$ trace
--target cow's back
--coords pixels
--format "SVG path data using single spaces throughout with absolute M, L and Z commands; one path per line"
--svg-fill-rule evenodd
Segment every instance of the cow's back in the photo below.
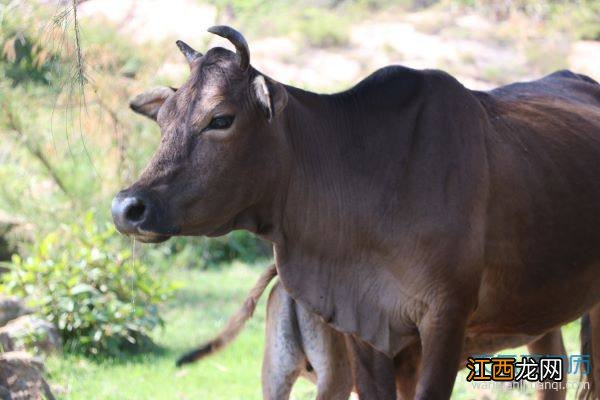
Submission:
M 527 82 L 519 82 L 499 87 L 490 91 L 488 93 L 497 98 L 506 100 L 511 99 L 515 100 L 533 97 L 547 97 L 585 105 L 600 105 L 600 86 L 595 80 L 585 75 L 575 73 L 568 70 L 561 70 L 548 75 L 538 80 Z
M 497 324 L 507 323 L 506 330 L 511 330 L 510 324 L 540 327 L 540 317 L 548 325 L 557 324 L 563 310 L 576 318 L 587 305 L 597 302 L 600 295 L 598 289 L 590 290 L 586 288 L 600 287 L 600 192 L 600 86 L 592 79 L 566 71 L 560 71 L 536 81 L 509 85 L 478 96 L 486 109 L 491 126 L 487 146 L 490 175 L 490 191 L 486 237 L 486 269 L 479 313 L 474 325 L 497 318 Z M 547 307 L 549 293 L 557 297 L 556 310 Z M 500 315 L 508 312 L 517 318 L 504 322 Z M 527 304 L 514 313 L 519 304 Z

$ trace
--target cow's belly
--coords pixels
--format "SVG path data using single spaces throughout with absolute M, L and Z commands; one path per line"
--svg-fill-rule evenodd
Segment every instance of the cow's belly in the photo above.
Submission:
M 517 334 L 513 335 L 495 334 L 475 334 L 471 335 L 467 335 L 464 350 L 463 349 L 464 358 L 471 356 L 496 354 L 502 350 L 514 348 L 526 345 L 540 338 L 543 335 L 529 335 Z
M 529 274 L 527 269 L 507 268 L 499 274 L 496 270 L 484 275 L 479 297 L 479 304 L 468 325 L 467 335 L 475 337 L 485 334 L 498 335 L 519 335 L 536 336 L 576 319 L 600 301 L 600 262 L 578 268 L 574 271 L 569 272 L 569 266 L 562 270 L 550 268 L 546 274 Z

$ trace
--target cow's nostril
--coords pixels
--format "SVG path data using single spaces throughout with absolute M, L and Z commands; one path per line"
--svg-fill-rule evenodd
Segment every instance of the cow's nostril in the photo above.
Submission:
M 152 208 L 150 203 L 141 197 L 133 196 L 123 196 L 117 195 L 113 200 L 111 207 L 111 213 L 116 226 L 119 232 L 127 234 L 135 233 L 139 231 L 139 226 L 143 224 L 148 217 L 149 211 Z
M 144 203 L 139 199 L 135 199 L 135 201 L 130 204 L 125 211 L 125 218 L 131 222 L 138 222 L 143 219 L 145 213 L 146 207 Z

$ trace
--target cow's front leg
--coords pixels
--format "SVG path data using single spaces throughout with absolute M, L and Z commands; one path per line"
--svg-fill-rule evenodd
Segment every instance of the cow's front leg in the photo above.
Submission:
M 445 400 L 450 398 L 457 372 L 464 343 L 467 315 L 459 309 L 444 309 L 443 311 L 430 308 L 419 324 L 419 333 L 421 338 L 422 354 L 420 372 L 415 399 L 424 400 Z
M 394 367 L 394 361 L 390 358 L 375 349 L 363 341 L 352 336 L 347 336 L 348 347 L 351 351 L 351 359 L 355 384 L 360 400 L 392 400 L 396 399 L 396 393 Z

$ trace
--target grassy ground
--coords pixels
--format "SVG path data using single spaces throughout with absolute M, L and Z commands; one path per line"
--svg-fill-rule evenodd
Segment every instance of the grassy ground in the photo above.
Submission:
M 263 348 L 264 314 L 266 295 L 258 307 L 256 315 L 239 338 L 229 348 L 212 358 L 180 370 L 174 367 L 175 360 L 183 352 L 213 335 L 242 301 L 262 269 L 262 265 L 250 267 L 241 265 L 236 265 L 221 272 L 173 271 L 173 277 L 183 285 L 176 298 L 166 306 L 165 314 L 166 324 L 164 329 L 157 331 L 155 339 L 162 349 L 153 353 L 117 360 L 92 361 L 80 356 L 68 355 L 48 359 L 47 367 L 51 383 L 58 386 L 57 397 L 67 399 L 109 399 L 122 400 L 145 399 L 260 399 L 260 366 Z M 531 398 L 532 392 L 509 392 L 504 394 L 476 391 L 464 381 L 465 374 L 463 370 L 457 381 L 453 398 L 466 400 L 475 398 L 502 399 Z M 569 352 L 578 353 L 578 324 L 574 323 L 563 329 Z M 314 398 L 313 386 L 302 379 L 296 386 L 293 399 L 307 399 Z M 526 354 L 524 348 L 505 354 Z
M 156 343 L 162 348 L 156 352 L 120 360 L 91 361 L 83 357 L 70 355 L 52 358 L 47 364 L 51 382 L 64 387 L 65 393 L 58 396 L 65 399 L 112 399 L 117 400 L 150 399 L 261 399 L 260 384 L 260 369 L 263 346 L 265 298 L 258 307 L 257 312 L 239 339 L 225 351 L 205 361 L 184 369 L 176 369 L 174 365 L 177 356 L 215 334 L 232 313 L 242 302 L 249 288 L 255 281 L 262 268 L 236 265 L 221 272 L 173 271 L 174 279 L 180 282 L 183 286 L 176 297 L 166 306 L 164 329 L 157 331 L 155 337 Z M 310 393 L 311 387 L 307 382 L 297 389 L 296 399 L 310 398 L 303 395 Z

